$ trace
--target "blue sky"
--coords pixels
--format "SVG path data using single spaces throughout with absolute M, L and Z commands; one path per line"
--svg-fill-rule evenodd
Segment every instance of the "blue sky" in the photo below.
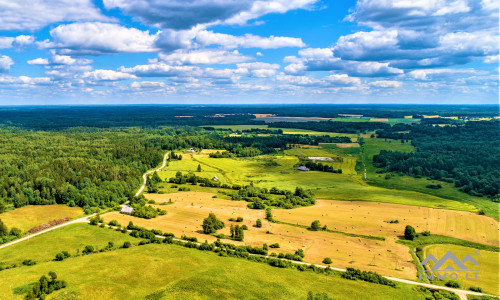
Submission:
M 495 0 L 360 0 L 356 1 L 286 0 L 60 0 L 0 0 L 0 104 L 18 105 L 31 104 L 222 103 L 389 103 L 498 104 L 499 44 L 499 2 Z

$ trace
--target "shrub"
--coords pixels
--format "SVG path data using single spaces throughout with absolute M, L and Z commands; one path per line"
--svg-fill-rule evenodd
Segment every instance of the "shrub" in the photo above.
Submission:
M 89 254 L 94 252 L 94 247 L 90 245 L 87 245 L 82 252 L 83 255 Z
M 125 241 L 122 247 L 123 248 L 130 248 L 131 247 L 131 243 L 129 241 Z
M 481 287 L 471 286 L 468 288 L 472 291 L 482 293 L 483 291 Z
M 243 218 L 241 217 L 237 217 L 236 222 L 242 222 L 243 220 Z
M 461 283 L 457 281 L 450 280 L 445 283 L 445 286 L 453 288 L 459 288 L 461 287 Z
M 327 258 L 329 257 L 323 259 L 325 260 L 321 261 L 325 264 L 331 264 L 332 262 L 331 258 Z
M 97 217 L 93 217 L 89 219 L 90 223 L 90 225 L 97 225 L 99 223 L 99 219 Z
M 13 229 L 12 227 L 9 234 L 12 236 L 14 236 L 18 238 L 22 236 L 22 232 L 21 229 L 13 227 Z
M 279 243 L 275 243 L 268 246 L 271 248 L 280 248 L 280 247 Z
M 32 266 L 36 264 L 37 263 L 33 260 L 31 259 L 27 259 L 23 261 L 22 264 L 28 266 Z
M 431 232 L 429 231 L 423 231 L 422 234 L 424 236 L 430 236 L 431 234 Z
M 259 219 L 257 219 L 256 222 L 256 227 L 261 228 L 262 226 L 262 221 Z
M 243 225 L 241 226 L 242 230 L 248 230 L 248 229 L 247 225 Z
M 120 226 L 120 225 L 117 220 L 111 220 L 108 225 L 113 226 Z

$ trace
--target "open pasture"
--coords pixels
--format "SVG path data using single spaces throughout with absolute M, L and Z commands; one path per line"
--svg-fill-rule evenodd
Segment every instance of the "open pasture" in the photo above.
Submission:
M 0 218 L 9 228 L 16 227 L 25 232 L 38 225 L 54 220 L 61 219 L 66 217 L 73 218 L 80 216 L 83 216 L 83 210 L 78 207 L 69 207 L 65 205 L 29 205 L 4 213 L 0 214 Z
M 468 288 L 471 286 L 481 287 L 484 292 L 499 295 L 500 293 L 500 279 L 498 274 L 499 272 L 500 253 L 481 250 L 481 251 L 471 248 L 455 245 L 431 245 L 424 248 L 424 257 L 430 254 L 432 254 L 438 259 L 451 250 L 461 261 L 469 253 L 480 265 L 474 265 L 469 261 L 465 262 L 465 264 L 469 270 L 477 270 L 478 275 L 477 280 L 463 280 L 465 276 L 464 272 L 458 271 L 461 280 L 462 288 Z M 456 270 L 460 270 L 460 268 L 450 260 L 442 267 L 445 267 L 449 265 Z M 428 265 L 429 269 L 435 264 L 431 260 Z M 472 279 L 475 278 L 471 271 L 468 278 Z M 451 273 L 455 271 L 450 271 Z M 438 273 L 443 274 L 443 272 Z
M 277 220 L 294 224 L 309 225 L 312 221 L 318 220 L 329 228 L 352 233 L 379 236 L 383 236 L 390 240 L 394 240 L 403 234 L 406 225 L 412 225 L 418 233 L 425 231 L 429 231 L 433 234 L 443 235 L 494 246 L 499 246 L 499 225 L 497 221 L 489 217 L 467 212 L 384 203 L 353 201 L 342 201 L 318 200 L 315 206 L 298 208 L 291 210 L 273 210 L 274 215 Z M 397 219 L 400 223 L 388 223 Z
M 318 199 L 338 200 L 384 202 L 448 209 L 478 212 L 477 208 L 470 204 L 443 198 L 419 192 L 390 189 L 367 184 L 355 171 L 356 161 L 355 156 L 344 156 L 344 161 L 340 167 L 344 170 L 342 174 L 314 171 L 304 172 L 296 170 L 293 166 L 299 163 L 298 157 L 288 155 L 278 156 L 261 156 L 250 158 L 215 158 L 193 155 L 192 162 L 182 160 L 180 164 L 188 164 L 193 171 L 200 163 L 203 171 L 198 175 L 208 177 L 217 175 L 221 182 L 232 184 L 249 185 L 252 181 L 256 186 L 268 188 L 276 187 L 282 189 L 294 190 L 298 186 L 312 190 Z M 324 154 L 338 150 L 332 149 L 300 149 L 286 150 L 301 155 L 320 152 Z M 176 161 L 158 173 L 162 179 L 173 177 L 178 170 L 175 167 Z M 202 175 L 209 170 L 218 170 L 213 173 Z M 400 145 L 407 148 L 412 149 L 408 144 Z M 372 155 L 373 151 L 366 155 Z
M 24 295 L 17 295 L 13 293 L 16 288 L 38 280 L 40 276 L 54 270 L 60 279 L 67 281 L 68 287 L 50 295 L 50 299 L 143 299 L 149 295 L 157 294 L 154 299 L 281 299 L 306 299 L 308 291 L 326 293 L 336 299 L 363 299 L 365 291 L 370 290 L 370 299 L 424 299 L 423 295 L 417 294 L 411 286 L 399 284 L 396 288 L 366 282 L 342 279 L 337 276 L 327 276 L 310 272 L 302 272 L 290 269 L 282 269 L 238 258 L 220 257 L 213 253 L 190 249 L 175 245 L 163 245 L 152 244 L 66 259 L 61 262 L 48 262 L 29 267 L 21 267 L 0 272 L 0 294 L 3 299 L 24 299 Z
M 122 246 L 125 241 L 129 241 L 133 243 L 137 243 L 141 240 L 108 228 L 100 228 L 84 223 L 78 223 L 66 226 L 26 240 L 0 250 L 0 265 L 5 264 L 21 264 L 24 259 L 31 259 L 40 262 L 53 260 L 57 254 L 63 251 L 67 251 L 73 256 L 77 254 L 77 248 L 80 252 L 86 245 L 91 245 L 98 249 L 104 248 L 109 242 L 113 242 L 116 248 Z
M 397 244 L 392 241 L 384 241 L 346 236 L 339 233 L 321 232 L 310 231 L 306 229 L 285 224 L 271 223 L 264 219 L 266 213 L 262 210 L 247 209 L 247 202 L 212 198 L 213 194 L 196 192 L 183 192 L 181 193 L 158 195 L 146 194 L 146 198 L 165 203 L 171 199 L 174 203 L 162 209 L 167 209 L 167 214 L 150 220 L 142 219 L 113 212 L 102 216 L 106 222 L 115 219 L 122 224 L 127 224 L 130 220 L 136 225 L 173 233 L 177 236 L 185 235 L 197 237 L 201 241 L 207 240 L 211 242 L 217 239 L 212 236 L 203 234 L 201 224 L 211 211 L 225 223 L 226 227 L 217 232 L 229 235 L 229 225 L 247 225 L 249 230 L 245 232 L 245 240 L 241 242 L 225 240 L 235 244 L 243 244 L 261 247 L 265 243 L 269 244 L 280 243 L 280 249 L 269 249 L 276 252 L 294 253 L 298 249 L 303 249 L 306 255 L 305 261 L 319 263 L 326 257 L 331 257 L 334 266 L 351 266 L 362 269 L 372 270 L 384 274 L 398 276 L 406 278 L 415 278 L 415 267 L 411 262 L 411 257 L 406 246 Z M 241 223 L 230 222 L 228 218 L 236 218 L 240 215 L 245 220 Z M 261 219 L 263 224 L 262 229 L 254 226 L 257 219 Z M 294 210 L 283 210 L 284 213 L 294 214 Z M 394 269 L 398 264 L 398 270 Z M 273 233 L 268 235 L 267 231 Z

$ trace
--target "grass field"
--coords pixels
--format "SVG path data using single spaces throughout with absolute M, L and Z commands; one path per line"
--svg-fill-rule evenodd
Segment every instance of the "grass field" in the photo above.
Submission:
M 414 291 L 412 287 L 400 284 L 395 288 L 359 281 L 344 280 L 336 276 L 328 276 L 288 269 L 279 269 L 263 264 L 236 258 L 220 257 L 215 254 L 173 245 L 150 245 L 141 246 L 67 259 L 62 262 L 48 262 L 29 267 L 21 267 L 0 272 L 0 294 L 3 299 L 23 299 L 23 295 L 13 295 L 14 289 L 37 280 L 49 271 L 56 271 L 58 278 L 67 281 L 68 287 L 51 295 L 51 299 L 143 299 L 151 294 L 161 295 L 153 299 L 302 299 L 306 299 L 308 291 L 325 292 L 336 299 L 363 299 L 366 291 L 370 290 L 370 299 L 425 299 Z
M 451 251 L 460 259 L 464 258 L 469 253 L 480 265 L 474 265 L 469 262 L 465 263 L 469 270 L 478 270 L 478 275 L 477 280 L 464 280 L 465 275 L 461 272 L 457 272 L 462 280 L 460 280 L 463 288 L 467 288 L 471 286 L 477 286 L 482 288 L 484 292 L 499 295 L 500 291 L 499 268 L 500 256 L 499 252 L 480 251 L 470 248 L 454 245 L 432 245 L 424 248 L 424 257 L 432 253 L 438 259 L 443 256 L 446 252 Z M 459 268 L 453 262 L 449 261 L 449 263 L 454 269 L 459 270 Z M 429 263 L 429 267 L 433 267 L 433 262 Z M 469 278 L 473 279 L 474 275 L 470 274 Z
M 20 229 L 24 232 L 38 225 L 51 221 L 67 217 L 74 218 L 79 216 L 83 216 L 83 210 L 78 207 L 69 207 L 65 205 L 31 205 L 23 207 L 4 213 L 0 214 L 0 218 L 9 228 L 16 227 Z
M 185 235 L 197 237 L 201 241 L 207 240 L 211 242 L 216 241 L 215 237 L 203 234 L 201 224 L 211 211 L 219 218 L 225 222 L 226 227 L 218 232 L 228 235 L 230 225 L 244 224 L 248 226 L 249 230 L 245 232 L 244 242 L 228 241 L 235 244 L 246 244 L 260 247 L 265 243 L 269 244 L 280 243 L 280 248 L 272 251 L 288 253 L 292 253 L 299 249 L 303 249 L 306 255 L 304 260 L 320 264 L 325 257 L 331 257 L 334 266 L 349 266 L 376 271 L 384 274 L 413 279 L 415 278 L 415 266 L 408 261 L 411 257 L 406 246 L 389 241 L 384 241 L 346 236 L 338 233 L 320 232 L 309 231 L 303 228 L 284 224 L 271 223 L 265 220 L 264 210 L 247 209 L 247 202 L 212 198 L 213 194 L 196 192 L 183 192 L 172 194 L 146 194 L 147 199 L 152 199 L 158 202 L 164 202 L 172 200 L 173 204 L 161 207 L 167 210 L 167 214 L 150 220 L 142 219 L 113 212 L 102 216 L 106 222 L 115 219 L 122 224 L 126 224 L 130 221 L 137 225 L 152 229 L 157 229 L 173 233 L 177 236 Z M 274 210 L 274 212 L 293 215 L 297 210 Z M 230 222 L 228 218 L 235 218 L 240 216 L 245 220 L 241 223 Z M 257 219 L 262 219 L 263 228 L 254 227 Z M 299 223 L 308 225 L 318 216 Z M 399 270 L 395 270 L 396 262 L 399 262 Z M 340 227 L 338 231 L 348 231 Z M 375 263 L 371 263 L 375 255 Z M 273 234 L 266 234 L 267 230 Z
M 337 174 L 315 171 L 304 172 L 296 170 L 293 166 L 299 163 L 298 157 L 288 155 L 262 156 L 250 158 L 211 158 L 205 155 L 194 155 L 191 162 L 191 156 L 179 162 L 175 161 L 159 173 L 161 179 L 167 179 L 174 176 L 177 171 L 195 170 L 199 163 L 202 167 L 203 172 L 195 174 L 202 177 L 211 178 L 216 175 L 222 183 L 247 185 L 252 182 L 258 186 L 267 188 L 276 187 L 282 189 L 294 190 L 298 186 L 312 190 L 318 199 L 358 201 L 364 201 L 383 202 L 476 212 L 479 210 L 473 205 L 456 200 L 442 198 L 437 196 L 414 191 L 396 190 L 370 185 L 357 175 L 355 169 L 356 161 L 354 156 L 350 154 L 343 154 L 344 162 L 337 167 L 343 168 L 344 174 Z M 338 148 L 330 148 L 323 149 L 291 149 L 289 153 L 298 155 L 317 154 L 338 153 Z M 382 140 L 378 140 L 375 145 L 379 148 L 391 146 L 391 143 L 386 143 Z M 411 152 L 412 146 L 406 145 L 395 145 Z M 374 150 L 364 152 L 368 157 L 373 156 Z M 342 150 L 358 148 L 343 148 Z
M 126 240 L 137 244 L 140 240 L 119 232 L 106 228 L 100 228 L 82 223 L 78 224 L 72 224 L 32 238 L 0 250 L 0 265 L 5 264 L 21 264 L 24 259 L 31 259 L 40 262 L 53 260 L 56 254 L 62 251 L 67 251 L 72 255 L 76 255 L 78 248 L 80 252 L 87 245 L 91 245 L 98 249 L 103 249 L 111 240 L 117 248 L 122 245 Z

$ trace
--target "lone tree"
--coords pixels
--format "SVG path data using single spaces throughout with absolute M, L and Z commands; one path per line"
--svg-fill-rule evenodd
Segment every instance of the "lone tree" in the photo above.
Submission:
M 415 230 L 412 226 L 408 225 L 405 228 L 404 236 L 406 240 L 413 240 L 415 239 L 417 235 Z
M 324 257 L 323 263 L 326 264 L 331 264 L 332 262 L 331 258 L 327 257 L 325 259 Z
M 257 219 L 256 222 L 256 227 L 261 228 L 262 227 L 262 223 L 261 219 Z
M 200 163 L 197 168 L 197 172 L 201 172 L 202 170 Z
M 312 222 L 311 225 L 310 229 L 313 231 L 317 231 L 321 229 L 321 225 L 319 220 L 316 220 Z
M 272 222 L 273 221 L 273 217 L 271 208 L 266 208 L 265 214 L 266 212 L 266 217 L 265 217 L 267 220 Z
M 216 232 L 216 231 L 225 227 L 225 224 L 214 215 L 216 214 L 210 213 L 208 217 L 203 220 L 203 225 L 202 223 L 203 231 L 206 234 L 211 234 Z

